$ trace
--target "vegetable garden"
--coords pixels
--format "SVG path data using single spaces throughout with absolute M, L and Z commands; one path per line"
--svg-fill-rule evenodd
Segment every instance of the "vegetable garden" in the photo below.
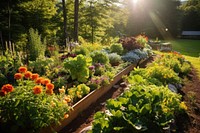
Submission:
M 117 42 L 108 47 L 99 45 L 85 44 L 75 46 L 70 53 L 58 53 L 57 49 L 47 51 L 50 56 L 38 56 L 34 53 L 28 56 L 23 53 L 16 52 L 8 48 L 4 55 L 1 55 L 0 61 L 1 65 L 0 70 L 1 74 L 0 81 L 1 88 L 0 95 L 0 131 L 5 132 L 50 132 L 59 131 L 66 126 L 82 112 L 103 95 L 119 81 L 123 78 L 126 88 L 122 94 L 114 99 L 108 99 L 105 104 L 106 108 L 105 111 L 95 113 L 90 130 L 87 132 L 92 132 L 96 133 L 101 132 L 107 133 L 114 132 L 126 133 L 127 132 L 159 132 L 174 131 L 173 127 L 176 123 L 176 116 L 182 114 L 186 114 L 187 107 L 184 101 L 182 101 L 181 89 L 184 85 L 184 81 L 192 70 L 190 62 L 186 61 L 182 55 L 177 52 L 165 53 L 161 55 L 155 55 L 148 43 L 147 37 L 140 35 L 136 37 L 128 37 L 122 38 Z M 145 68 L 138 67 L 142 62 L 152 56 L 156 59 Z

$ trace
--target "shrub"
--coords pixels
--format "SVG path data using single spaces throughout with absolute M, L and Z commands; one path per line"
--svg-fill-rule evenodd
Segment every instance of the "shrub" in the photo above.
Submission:
M 35 61 L 39 56 L 44 56 L 45 54 L 45 52 L 46 46 L 42 44 L 41 37 L 38 33 L 38 31 L 31 28 L 30 30 L 29 28 L 29 43 L 28 47 L 29 53 L 29 58 L 31 61 Z
M 117 53 L 118 55 L 122 55 L 123 51 L 123 49 L 122 44 L 118 43 L 114 43 L 116 44 L 112 44 L 110 48 L 111 53 Z
M 90 56 L 91 56 L 93 64 L 98 63 L 105 64 L 109 63 L 109 59 L 106 53 L 99 51 L 95 51 L 93 52 L 92 52 Z
M 121 60 L 122 62 L 121 56 L 116 53 L 110 53 L 112 54 L 108 54 L 109 61 L 112 66 L 116 66 L 120 64 Z

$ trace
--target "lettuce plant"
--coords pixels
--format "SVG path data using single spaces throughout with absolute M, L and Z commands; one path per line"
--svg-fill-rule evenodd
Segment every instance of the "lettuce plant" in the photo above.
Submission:
M 116 99 L 109 99 L 106 105 L 107 109 L 106 112 L 98 112 L 94 115 L 94 119 L 91 132 L 102 132 L 106 133 L 115 132 L 139 132 L 144 131 L 159 132 L 163 130 L 163 128 L 169 127 L 169 124 L 172 123 L 175 117 L 175 114 L 180 113 L 187 108 L 184 102 L 181 102 L 181 96 L 177 94 L 172 92 L 167 88 L 162 86 L 158 87 L 154 85 L 149 86 L 141 85 L 131 86 L 129 90 L 127 91 L 121 96 Z
M 82 56 L 84 55 L 79 55 L 74 58 L 71 58 L 71 57 L 65 60 L 64 65 L 65 68 L 68 69 L 73 80 L 77 79 L 80 82 L 86 82 L 89 77 L 89 66 L 93 65 L 92 64 L 92 59 L 90 57 Z

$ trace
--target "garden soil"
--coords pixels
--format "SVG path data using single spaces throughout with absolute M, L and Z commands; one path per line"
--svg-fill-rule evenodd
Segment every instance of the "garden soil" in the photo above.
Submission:
M 188 109 L 186 114 L 177 116 L 176 118 L 174 130 L 174 131 L 171 132 L 182 133 L 200 133 L 200 80 L 198 79 L 196 70 L 193 68 L 191 73 L 189 75 L 184 81 L 184 85 L 180 92 L 183 96 L 183 101 L 185 101 L 188 108 Z M 114 86 L 104 95 L 101 98 L 91 105 L 90 105 L 88 109 L 84 111 L 74 120 L 68 125 L 59 132 L 60 133 L 81 133 L 82 130 L 87 127 L 91 125 L 93 118 L 94 114 L 98 111 L 104 111 L 105 109 L 105 102 L 107 99 L 114 98 L 118 97 L 125 89 L 125 87 L 119 85 L 123 82 L 121 81 L 120 81 Z M 141 64 L 140 67 L 146 67 L 147 64 L 153 61 L 155 57 L 153 56 Z

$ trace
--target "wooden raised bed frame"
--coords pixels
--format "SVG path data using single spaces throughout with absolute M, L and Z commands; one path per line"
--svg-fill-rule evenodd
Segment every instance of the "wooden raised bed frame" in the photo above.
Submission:
M 141 60 L 136 64 L 132 64 L 128 66 L 120 72 L 114 77 L 113 81 L 109 82 L 111 83 L 107 85 L 93 91 L 89 93 L 89 94 L 82 98 L 82 99 L 72 106 L 73 109 L 69 112 L 69 117 L 60 121 L 61 124 L 59 125 L 52 124 L 51 126 L 44 128 L 40 130 L 40 133 L 50 133 L 57 132 L 64 128 L 66 126 L 72 121 L 82 112 L 87 109 L 90 105 L 96 101 L 103 95 L 107 92 L 119 81 L 120 81 L 123 75 L 127 75 L 133 68 L 138 66 L 142 63 L 148 59 L 147 57 L 147 59 L 143 59 Z

